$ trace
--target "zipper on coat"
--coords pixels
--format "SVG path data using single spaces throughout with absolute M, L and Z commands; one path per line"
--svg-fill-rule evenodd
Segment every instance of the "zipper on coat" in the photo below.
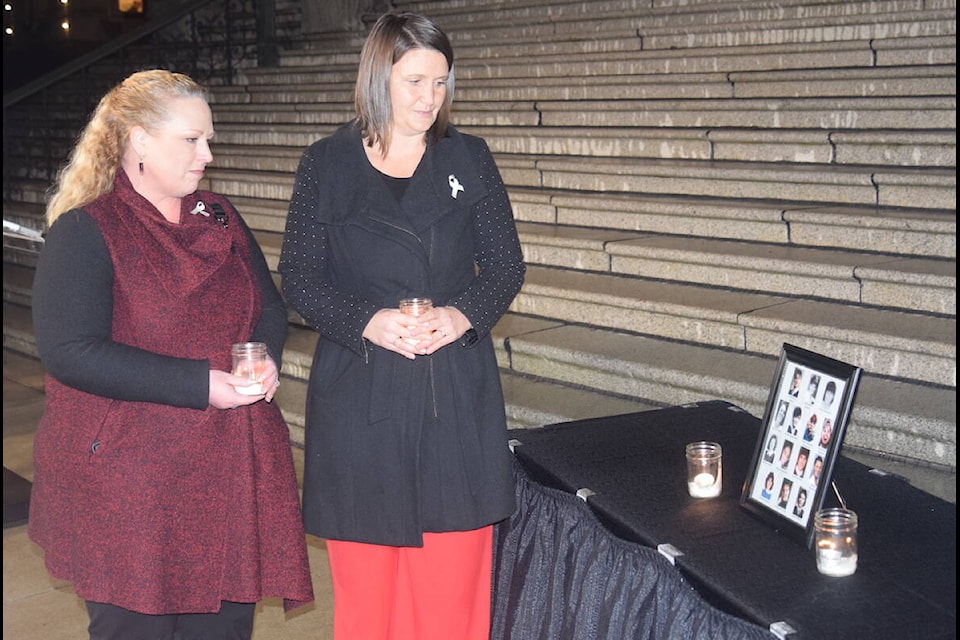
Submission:
M 429 374 L 431 393 L 431 400 L 433 407 L 433 417 L 438 419 L 438 410 L 436 392 L 434 364 L 433 356 L 430 359 Z M 433 252 L 436 245 L 436 227 L 432 226 L 429 230 L 430 236 L 430 242 L 427 248 L 428 254 L 428 261 L 432 270 Z
M 429 376 L 433 417 L 438 419 L 438 412 L 436 388 L 435 382 L 434 363 L 432 356 L 429 361 Z
M 414 232 L 406 228 L 389 221 L 381 218 L 371 217 L 370 219 L 377 222 L 381 223 L 393 229 L 411 236 L 415 238 L 422 246 L 422 239 Z

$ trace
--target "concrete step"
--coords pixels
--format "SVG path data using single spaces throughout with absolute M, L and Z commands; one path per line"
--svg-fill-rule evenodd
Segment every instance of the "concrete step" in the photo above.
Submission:
M 3 306 L 3 347 L 31 357 L 38 358 L 33 331 L 33 326 L 30 308 L 6 300 L 7 295 L 5 290 Z M 4 278 L 6 290 L 6 272 Z
M 684 0 L 660 0 L 655 3 L 640 3 L 633 0 L 594 0 L 587 6 L 573 0 L 517 0 L 506 2 L 502 0 L 482 0 L 466 2 L 447 2 L 398 0 L 396 4 L 406 10 L 421 11 L 433 17 L 448 29 L 466 30 L 476 26 L 491 27 L 506 23 L 547 22 L 553 23 L 590 24 L 586 19 L 621 19 L 632 16 L 641 17 L 643 28 L 681 28 L 754 22 L 771 26 L 786 21 L 807 20 L 813 23 L 826 18 L 833 24 L 864 19 L 877 19 L 884 14 L 901 16 L 912 8 L 922 8 L 916 2 L 907 6 L 895 0 L 885 0 L 851 6 L 847 3 L 834 1 L 812 3 L 807 0 L 784 0 L 772 5 L 750 5 L 728 0 L 712 0 L 708 2 L 691 2 Z
M 827 350 L 834 358 L 859 366 L 873 374 L 902 380 L 919 381 L 956 388 L 956 317 L 947 318 L 826 301 L 720 289 L 713 287 L 529 266 L 525 283 L 510 310 L 515 313 L 678 341 L 753 354 L 777 356 L 784 341 L 815 351 Z
M 727 162 L 674 159 L 619 159 L 592 157 L 558 157 L 536 159 L 535 168 L 521 177 L 502 170 L 509 185 L 587 192 L 662 194 L 680 194 L 710 198 L 753 199 L 810 206 L 849 205 L 909 208 L 921 202 L 926 209 L 955 210 L 955 171 L 950 168 L 873 167 L 791 163 Z
M 32 286 L 35 269 L 30 266 L 12 263 L 5 260 L 3 266 L 3 303 L 10 303 L 22 307 L 29 308 L 32 303 Z
M 879 98 L 918 95 L 956 95 L 955 65 L 918 65 L 913 66 L 794 70 L 689 73 L 666 76 L 662 74 L 594 75 L 578 78 L 578 83 L 570 84 L 568 76 L 552 76 L 532 82 L 526 78 L 501 78 L 479 79 L 457 89 L 458 101 L 564 100 L 678 99 L 701 98 L 741 98 L 844 97 L 867 96 Z M 322 96 L 334 88 L 322 86 L 312 87 L 297 87 L 307 95 Z
M 791 11 L 764 5 L 746 7 L 742 4 L 728 3 L 727 7 L 698 5 L 661 7 L 660 11 L 628 5 L 568 5 L 568 10 L 558 10 L 558 3 L 552 3 L 548 10 L 497 7 L 488 12 L 472 6 L 469 12 L 453 6 L 445 19 L 443 8 L 430 5 L 424 12 L 435 17 L 450 34 L 455 46 L 479 42 L 499 43 L 540 38 L 565 39 L 591 33 L 600 38 L 636 36 L 641 39 L 645 49 L 665 49 L 795 42 L 839 41 L 912 36 L 949 36 L 955 34 L 955 12 L 949 8 L 906 10 L 901 3 L 891 2 L 860 3 L 854 7 L 846 3 L 819 3 L 817 10 L 809 11 L 807 6 Z
M 498 103 L 454 103 L 454 123 L 461 127 L 503 126 L 582 127 L 687 127 L 778 130 L 783 129 L 821 129 L 833 131 L 886 129 L 918 131 L 956 129 L 956 98 L 951 96 L 913 96 L 880 100 L 860 97 L 842 98 L 795 98 L 775 99 L 763 98 L 716 100 L 668 100 L 655 102 L 632 100 L 571 100 Z M 352 106 L 344 104 L 301 104 L 280 103 L 272 105 L 252 104 L 225 104 L 214 107 L 215 125 L 316 124 L 341 124 L 354 118 Z
M 687 99 L 658 101 L 619 100 L 615 101 L 536 101 L 535 108 L 540 117 L 538 124 L 545 127 L 655 127 L 754 128 L 768 130 L 793 129 L 819 129 L 842 132 L 878 129 L 919 131 L 956 128 L 956 96 L 911 96 L 879 99 L 868 97 L 808 97 L 773 99 L 765 98 L 710 100 Z M 478 119 L 479 113 L 471 105 L 456 111 L 457 121 Z M 521 103 L 515 110 L 527 108 L 526 103 Z
M 606 38 L 599 42 L 593 34 L 586 34 L 580 39 L 555 39 L 512 40 L 488 45 L 467 43 L 457 47 L 457 76 L 462 80 L 488 77 L 528 77 L 572 75 L 665 74 L 702 72 L 943 64 L 956 64 L 956 42 L 954 36 L 941 36 L 817 42 L 763 44 L 737 47 L 709 47 L 674 49 L 645 49 L 641 39 L 632 33 L 621 39 Z M 312 82 L 331 73 L 355 72 L 360 46 L 344 61 L 343 55 L 333 59 L 331 52 L 299 52 L 283 55 L 283 73 L 306 72 L 320 74 Z M 257 69 L 247 71 L 246 79 L 252 84 L 271 83 L 271 70 Z
M 856 66 L 886 66 L 912 64 L 956 64 L 956 43 L 954 34 L 945 35 L 865 38 L 845 40 L 807 39 L 801 42 L 780 42 L 753 44 L 735 47 L 725 46 L 682 47 L 667 49 L 653 49 L 636 32 L 606 33 L 601 37 L 591 30 L 580 34 L 554 34 L 550 37 L 516 38 L 458 42 L 459 32 L 452 34 L 456 45 L 458 74 L 462 79 L 485 73 L 497 74 L 506 64 L 516 67 L 508 75 L 536 75 L 542 64 L 556 63 L 568 65 L 572 75 L 611 72 L 615 69 L 624 69 L 623 61 L 643 60 L 644 73 L 747 70 L 783 68 L 814 68 Z M 329 66 L 356 66 L 362 41 L 344 39 L 322 45 L 311 42 L 298 50 L 285 52 L 281 59 L 281 67 L 310 67 L 321 72 Z M 840 3 L 845 10 L 859 6 L 873 6 Z M 252 82 L 258 82 L 255 71 L 247 78 Z M 431 16 L 437 9 L 433 7 L 428 12 Z
M 537 127 L 465 127 L 464 131 L 484 138 L 495 153 L 523 155 L 588 157 L 630 159 L 686 159 L 719 161 L 812 164 L 835 166 L 858 165 L 905 167 L 913 166 L 954 168 L 956 163 L 956 130 L 926 131 L 832 131 L 825 129 L 775 129 L 683 127 Z
M 553 65 L 568 65 L 572 75 L 634 73 L 690 73 L 694 72 L 913 65 L 928 64 L 956 64 L 956 44 L 954 36 L 943 36 L 797 43 L 765 44 L 735 47 L 707 47 L 660 50 L 643 48 L 640 38 L 631 37 L 610 48 L 607 40 L 599 50 L 595 39 L 586 36 L 580 40 L 544 40 L 503 43 L 496 46 L 470 45 L 458 48 L 458 77 L 464 78 L 505 76 L 516 77 L 535 77 Z M 300 58 L 302 64 L 316 64 L 319 60 Z M 555 68 L 542 75 L 557 75 L 559 68 Z
M 476 78 L 456 89 L 457 102 L 556 100 L 636 100 L 750 98 L 849 97 L 866 96 L 881 98 L 921 95 L 948 96 L 956 94 L 956 64 L 931 65 L 926 64 L 887 67 L 827 68 L 725 72 L 717 71 L 666 75 L 659 73 L 595 74 L 579 77 L 577 83 L 569 83 L 569 76 L 560 69 L 553 75 L 533 79 L 526 77 Z M 275 83 L 226 88 L 218 91 L 217 103 L 316 103 L 348 102 L 352 99 L 353 83 L 346 80 L 319 82 L 309 74 L 287 74 L 266 76 Z
M 528 264 L 641 277 L 750 291 L 827 300 L 948 315 L 954 315 L 956 307 L 956 260 L 936 260 L 857 252 L 677 236 L 528 223 L 518 223 L 525 259 Z
M 354 116 L 353 104 L 343 103 L 317 104 L 306 105 L 285 103 L 271 104 L 245 104 L 229 103 L 221 104 L 211 101 L 215 127 L 219 130 L 222 126 L 291 124 L 306 125 L 338 125 L 351 121 Z
M 956 259 L 956 209 L 932 210 L 863 206 L 825 205 L 750 201 L 740 198 L 722 199 L 636 193 L 592 193 L 518 187 L 509 189 L 517 221 L 635 231 L 808 246 L 829 247 L 951 259 Z M 534 182 L 539 174 L 533 166 L 507 159 L 500 163 L 501 171 L 508 175 L 524 174 L 527 181 Z
M 780 43 L 732 47 L 711 47 L 658 50 L 641 48 L 639 39 L 631 35 L 621 46 L 596 51 L 595 38 L 591 36 L 582 40 L 544 41 L 512 41 L 490 46 L 469 45 L 457 48 L 457 80 L 470 82 L 493 78 L 527 78 L 531 83 L 540 78 L 598 75 L 603 76 L 663 74 L 667 83 L 682 74 L 722 72 L 851 68 L 930 65 L 950 65 L 956 63 L 956 42 L 953 36 L 901 38 L 831 42 Z M 243 80 L 250 84 L 354 82 L 357 58 L 345 63 L 332 63 L 326 55 L 287 56 L 281 69 L 245 69 Z
M 484 138 L 495 154 L 530 155 L 546 157 L 565 156 L 628 159 L 684 159 L 759 163 L 789 163 L 837 166 L 873 164 L 862 172 L 883 170 L 894 171 L 910 166 L 954 168 L 956 163 L 956 130 L 924 130 L 896 131 L 880 130 L 840 132 L 823 129 L 781 129 L 762 130 L 743 128 L 712 129 L 703 127 L 630 127 L 462 126 L 461 130 Z M 269 128 L 256 124 L 220 123 L 217 128 L 218 141 L 223 144 L 258 146 L 290 146 L 301 150 L 342 122 L 327 123 L 295 124 L 273 122 Z
M 837 301 L 862 305 L 953 316 L 956 308 L 956 260 L 938 260 L 871 253 L 674 236 L 584 227 L 571 227 L 519 222 L 518 227 L 527 264 L 673 281 L 731 289 Z M 286 201 L 236 197 L 232 201 L 252 228 L 271 268 L 277 270 L 287 205 Z M 26 267 L 33 266 L 31 262 L 20 262 Z
M 578 156 L 536 156 L 500 153 L 497 158 L 507 188 L 521 187 L 560 191 L 638 194 L 738 200 L 758 200 L 798 207 L 849 205 L 863 207 L 910 208 L 921 202 L 926 209 L 954 210 L 955 206 L 956 173 L 952 168 L 844 165 L 809 163 L 722 162 L 704 159 L 625 158 Z M 266 148 L 296 137 L 310 138 L 309 132 L 264 131 L 261 135 L 243 136 L 250 144 L 264 144 L 262 155 L 250 158 L 221 153 L 218 163 L 208 168 L 207 174 L 216 190 L 231 194 L 284 199 L 290 196 L 295 169 L 303 148 Z M 233 168 L 257 169 L 255 178 Z M 316 127 L 314 135 L 324 135 Z M 248 184 L 252 178 L 261 184 Z M 277 195 L 265 195 L 266 189 Z M 571 140 L 569 148 L 578 144 Z
M 780 130 L 785 129 L 812 130 L 820 129 L 836 132 L 884 130 L 925 133 L 956 128 L 956 98 L 940 96 L 913 96 L 878 100 L 873 98 L 819 98 L 755 99 L 638 101 L 634 100 L 602 101 L 536 101 L 518 102 L 454 103 L 453 115 L 454 125 L 461 127 L 542 127 L 547 130 L 559 127 L 584 128 L 612 127 L 738 129 Z M 214 107 L 215 126 L 272 125 L 336 125 L 351 121 L 354 111 L 350 104 L 328 104 L 308 105 L 281 103 L 277 104 L 221 104 Z

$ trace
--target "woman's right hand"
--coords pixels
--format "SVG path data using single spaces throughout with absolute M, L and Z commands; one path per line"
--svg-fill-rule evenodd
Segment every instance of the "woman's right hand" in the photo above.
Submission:
M 426 328 L 434 312 L 430 311 L 416 317 L 410 316 L 402 313 L 397 309 L 384 308 L 375 313 L 366 326 L 362 336 L 374 344 L 388 350 L 393 351 L 409 359 L 415 359 L 416 356 L 425 354 L 425 349 L 430 337 L 430 330 Z

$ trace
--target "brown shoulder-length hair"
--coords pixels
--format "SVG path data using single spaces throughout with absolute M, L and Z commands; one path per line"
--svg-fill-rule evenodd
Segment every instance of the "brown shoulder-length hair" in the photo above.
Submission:
M 423 49 L 437 51 L 445 57 L 448 65 L 447 91 L 435 122 L 427 133 L 427 143 L 431 144 L 446 135 L 449 122 L 454 90 L 454 56 L 452 47 L 447 36 L 432 20 L 413 12 L 391 12 L 381 16 L 372 28 L 361 50 L 354 100 L 356 113 L 356 123 L 363 133 L 368 145 L 380 144 L 382 152 L 385 156 L 390 146 L 390 126 L 393 114 L 390 96 L 390 80 L 393 65 L 412 49 Z

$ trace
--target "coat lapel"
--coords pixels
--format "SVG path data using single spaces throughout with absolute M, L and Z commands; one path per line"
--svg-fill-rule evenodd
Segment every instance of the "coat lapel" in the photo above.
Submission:
M 401 203 L 404 211 L 417 212 L 410 216 L 416 229 L 422 232 L 435 224 L 442 218 L 453 213 L 467 214 L 471 205 L 486 196 L 486 188 L 482 181 L 473 159 L 469 154 L 463 139 L 454 128 L 450 126 L 449 135 L 428 148 Z

